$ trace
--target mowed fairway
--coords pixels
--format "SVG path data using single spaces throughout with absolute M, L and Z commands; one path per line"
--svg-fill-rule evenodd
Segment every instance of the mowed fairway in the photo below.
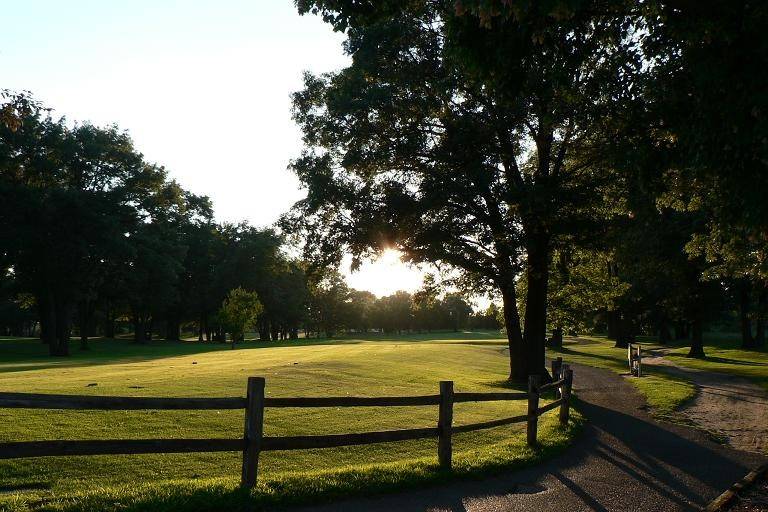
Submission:
M 454 380 L 456 391 L 499 391 L 504 385 L 508 364 L 505 339 L 494 333 L 446 333 L 405 337 L 286 342 L 278 344 L 246 343 L 231 351 L 227 345 L 156 342 L 147 346 L 135 346 L 124 340 L 95 341 L 87 353 L 74 348 L 72 358 L 50 359 L 38 340 L 7 339 L 0 341 L 0 391 L 133 396 L 244 396 L 247 376 L 265 376 L 267 396 L 369 396 L 437 394 L 439 380 Z M 234 489 L 239 481 L 241 453 L 201 453 L 195 454 L 70 457 L 0 461 L 0 488 L 6 497 L 30 499 L 54 498 L 98 488 L 185 481 L 191 484 L 217 479 Z M 243 411 L 95 411 L 0 409 L 0 441 L 59 439 L 178 438 L 242 437 Z M 418 465 L 421 471 L 436 471 L 436 440 L 422 440 L 333 449 L 263 453 L 259 479 L 265 483 L 293 480 L 289 494 L 301 501 L 295 482 L 323 480 L 320 474 L 350 471 L 376 472 L 383 468 L 407 472 Z M 265 434 L 270 436 L 352 432 L 434 426 L 437 420 L 437 407 L 281 409 L 266 409 Z M 554 411 L 540 419 L 542 449 L 530 450 L 524 445 L 524 423 L 454 436 L 455 466 L 464 472 L 528 463 L 551 449 L 562 448 L 571 432 L 558 428 Z M 453 424 L 458 425 L 525 413 L 526 401 L 456 404 Z

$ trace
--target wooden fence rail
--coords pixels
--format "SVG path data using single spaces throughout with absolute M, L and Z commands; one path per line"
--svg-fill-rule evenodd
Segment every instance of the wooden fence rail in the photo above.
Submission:
M 83 410 L 202 410 L 245 409 L 244 433 L 242 438 L 206 439 L 59 440 L 49 441 L 0 442 L 0 459 L 54 456 L 242 451 L 243 459 L 241 481 L 243 486 L 253 487 L 257 481 L 259 454 L 263 451 L 325 448 L 431 438 L 438 438 L 438 458 L 441 468 L 450 470 L 452 459 L 452 433 L 461 433 L 518 423 L 527 422 L 527 443 L 536 444 L 538 417 L 559 407 L 559 419 L 562 424 L 568 423 L 573 373 L 559 358 L 553 365 L 553 382 L 541 386 L 537 376 L 529 377 L 529 392 L 455 393 L 452 381 L 440 381 L 440 394 L 402 397 L 311 397 L 277 398 L 265 397 L 265 379 L 261 377 L 248 377 L 246 397 L 214 398 L 165 398 L 86 396 L 15 393 L 0 393 L 0 408 L 74 409 Z M 265 408 L 368 407 L 428 406 L 437 405 L 439 409 L 437 427 L 343 434 L 271 437 L 263 435 L 264 414 Z M 528 400 L 527 414 L 453 427 L 453 407 L 455 403 Z M 557 400 L 539 407 L 540 395 L 549 389 L 555 389 Z

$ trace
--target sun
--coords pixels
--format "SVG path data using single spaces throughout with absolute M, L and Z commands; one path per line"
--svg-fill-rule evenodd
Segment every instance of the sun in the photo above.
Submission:
M 348 284 L 352 288 L 360 290 L 367 290 L 379 297 L 390 295 L 395 292 L 401 290 L 412 292 L 416 291 L 422 284 L 424 272 L 415 266 L 406 264 L 401 261 L 402 253 L 395 249 L 386 249 L 373 261 L 365 261 L 357 271 L 351 272 L 349 268 L 350 261 L 346 261 L 344 267 Z

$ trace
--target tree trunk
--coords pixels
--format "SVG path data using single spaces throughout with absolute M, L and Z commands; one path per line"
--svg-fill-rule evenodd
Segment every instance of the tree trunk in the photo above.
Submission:
M 520 383 L 527 382 L 526 355 L 520 323 L 520 319 L 517 307 L 516 294 L 513 282 L 501 289 L 503 303 L 505 324 L 507 333 L 509 353 L 510 370 L 509 377 L 509 382 Z
M 691 346 L 687 357 L 700 358 L 704 358 L 705 356 L 703 344 L 703 327 L 701 318 L 697 318 L 692 322 L 691 335 Z
M 57 356 L 69 356 L 69 346 L 71 319 L 71 307 L 68 301 L 58 296 L 55 301 L 55 340 L 51 347 L 53 348 L 52 355 Z
M 756 325 L 755 345 L 758 348 L 765 346 L 765 328 L 766 308 L 766 304 L 768 301 L 768 287 L 762 284 L 758 298 L 758 307 Z
M 541 377 L 542 382 L 548 382 L 550 378 L 545 362 L 547 299 L 550 254 L 549 249 L 549 240 L 545 235 L 535 233 L 529 234 L 532 238 L 527 246 L 527 291 L 523 337 L 527 355 L 527 374 L 532 375 L 537 375 Z
M 614 309 L 607 312 L 607 339 L 612 340 L 616 340 L 618 336 L 618 319 L 619 315 L 618 311 Z
M 54 337 L 55 329 L 55 315 L 53 311 L 53 303 L 48 292 L 38 295 L 37 301 L 40 323 L 40 335 L 42 343 L 50 346 Z M 53 355 L 52 351 L 49 355 Z
M 180 323 L 178 319 L 175 315 L 170 315 L 166 322 L 166 340 L 173 341 L 180 341 Z
M 663 345 L 667 345 L 671 340 L 671 335 L 668 322 L 666 317 L 662 317 L 659 324 L 658 331 L 658 339 L 659 343 Z
M 134 342 L 138 344 L 146 344 L 151 339 L 147 334 L 150 329 L 150 325 L 149 318 L 141 314 L 133 315 L 134 335 Z
M 89 350 L 89 343 L 88 345 L 91 310 L 90 301 L 86 299 L 80 302 L 78 306 L 78 325 L 80 337 L 80 350 Z
M 112 339 L 115 338 L 116 331 L 114 314 L 111 308 L 108 304 L 105 312 L 106 316 L 103 327 L 105 339 L 106 338 Z
M 563 329 L 561 326 L 557 326 L 553 331 L 551 341 L 551 346 L 561 348 L 563 344 Z
M 683 321 L 677 321 L 674 327 L 675 339 L 680 340 L 687 339 L 688 333 L 687 324 Z
M 260 341 L 269 341 L 269 333 L 268 322 L 263 318 L 258 319 L 257 327 Z
M 618 348 L 627 348 L 629 344 L 634 340 L 634 327 L 633 322 L 628 319 L 624 313 L 619 313 L 617 321 L 617 329 L 615 347 Z
M 741 330 L 742 344 L 742 348 L 749 349 L 755 348 L 755 340 L 752 335 L 752 330 L 751 326 L 752 322 L 750 316 L 750 284 L 744 280 L 739 287 L 739 307 Z

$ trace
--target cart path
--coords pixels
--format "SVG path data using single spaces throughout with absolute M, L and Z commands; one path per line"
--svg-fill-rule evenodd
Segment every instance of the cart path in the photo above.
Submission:
M 651 357 L 643 357 L 643 364 L 652 365 L 668 373 L 688 379 L 696 386 L 697 392 L 695 398 L 681 408 L 680 413 L 694 424 L 727 441 L 730 446 L 737 449 L 768 454 L 768 391 L 746 379 L 730 375 L 681 367 L 665 357 L 667 350 L 650 351 Z
M 578 407 L 589 420 L 582 434 L 565 453 L 535 467 L 506 473 L 479 481 L 463 481 L 394 494 L 349 500 L 303 509 L 327 512 L 379 511 L 418 512 L 587 511 L 666 511 L 699 510 L 733 483 L 767 458 L 758 454 L 737 451 L 712 442 L 698 429 L 656 422 L 649 415 L 643 398 L 620 376 L 611 371 L 574 364 L 574 388 L 579 398 Z

